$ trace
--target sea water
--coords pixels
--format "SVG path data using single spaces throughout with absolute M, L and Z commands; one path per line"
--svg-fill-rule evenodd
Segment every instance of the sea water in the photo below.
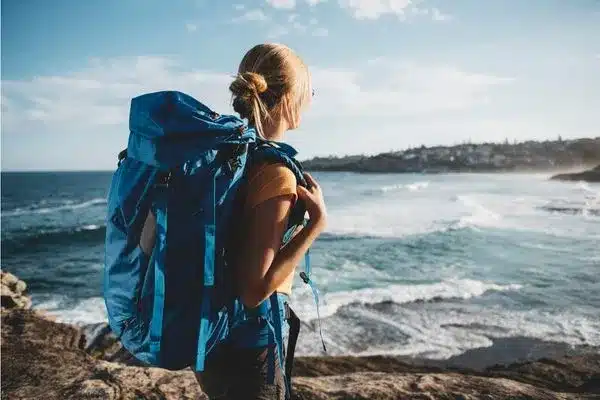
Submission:
M 311 248 L 313 279 L 319 289 L 323 334 L 330 354 L 392 354 L 441 359 L 452 357 L 473 348 L 484 347 L 501 338 L 520 337 L 578 345 L 600 346 L 600 184 L 549 181 L 547 174 L 454 174 L 450 175 L 314 173 L 323 188 L 329 213 L 328 229 Z M 57 316 L 62 321 L 85 325 L 105 321 L 106 315 L 101 296 L 106 195 L 111 175 L 107 172 L 73 172 L 65 173 L 2 173 L 2 268 L 27 281 L 34 306 Z M 298 354 L 320 354 L 316 309 L 310 290 L 297 278 L 292 297 L 295 309 L 303 321 Z

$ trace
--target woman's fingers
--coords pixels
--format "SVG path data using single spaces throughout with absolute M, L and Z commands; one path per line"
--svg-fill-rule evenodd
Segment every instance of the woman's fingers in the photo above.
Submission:
M 317 188 L 318 190 L 319 186 L 319 185 L 313 177 L 309 173 L 305 172 L 304 174 L 305 178 L 311 187 Z
M 298 186 L 297 189 L 297 193 L 299 197 L 300 198 L 304 200 L 309 199 L 311 196 L 311 192 L 310 194 L 309 190 L 302 186 Z

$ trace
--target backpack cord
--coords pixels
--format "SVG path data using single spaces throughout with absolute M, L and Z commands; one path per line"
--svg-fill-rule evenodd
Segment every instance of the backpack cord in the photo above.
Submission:
M 323 337 L 322 331 L 320 314 L 319 307 L 319 300 L 318 291 L 314 283 L 310 277 L 311 272 L 310 257 L 310 248 L 305 254 L 305 271 L 300 273 L 300 276 L 304 282 L 304 283 L 309 285 L 312 291 L 316 306 L 318 320 L 319 332 L 324 352 L 327 352 L 326 346 Z

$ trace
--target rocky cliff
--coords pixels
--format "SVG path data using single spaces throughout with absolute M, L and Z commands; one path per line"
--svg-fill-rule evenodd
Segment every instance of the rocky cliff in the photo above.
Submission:
M 555 180 L 574 181 L 599 182 L 600 182 L 600 164 L 594 168 L 582 172 L 574 173 L 569 173 L 553 175 L 551 179 Z

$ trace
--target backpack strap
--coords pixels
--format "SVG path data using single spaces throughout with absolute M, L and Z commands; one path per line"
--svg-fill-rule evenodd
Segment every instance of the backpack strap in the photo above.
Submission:
M 282 163 L 293 172 L 299 185 L 307 187 L 308 185 L 303 175 L 303 169 L 300 163 L 295 158 L 297 151 L 291 146 L 282 142 L 269 141 L 257 137 L 256 141 L 251 151 L 252 163 L 268 162 L 269 163 Z
M 300 320 L 287 302 L 285 304 L 285 316 L 290 328 L 289 332 L 287 350 L 285 360 L 285 375 L 290 399 L 292 396 L 292 386 L 291 381 L 295 352 L 295 350 L 300 329 Z
M 319 297 L 318 290 L 315 285 L 311 278 L 310 250 L 309 248 L 305 254 L 305 271 L 300 273 L 300 276 L 304 283 L 308 285 L 311 289 L 316 306 L 317 313 L 317 317 L 319 328 L 319 332 L 324 352 L 327 352 L 326 346 L 323 337 L 322 331 L 320 314 L 319 307 Z
M 216 238 L 216 213 L 215 209 L 216 205 L 216 200 L 215 191 L 217 170 L 213 170 L 210 179 L 207 196 L 207 206 L 209 210 L 208 218 L 205 224 L 204 243 L 203 289 L 199 331 L 198 335 L 196 361 L 196 371 L 203 371 L 206 357 L 206 347 L 209 337 L 209 324 L 212 304 L 211 303 L 212 293 L 214 288 L 215 274 Z
M 152 353 L 159 355 L 161 346 L 165 295 L 165 268 L 167 239 L 168 191 L 171 173 L 159 175 L 155 185 L 154 206 L 155 210 L 157 231 L 156 238 L 157 253 L 154 264 L 154 294 L 152 315 L 149 328 L 150 338 L 150 349 Z

